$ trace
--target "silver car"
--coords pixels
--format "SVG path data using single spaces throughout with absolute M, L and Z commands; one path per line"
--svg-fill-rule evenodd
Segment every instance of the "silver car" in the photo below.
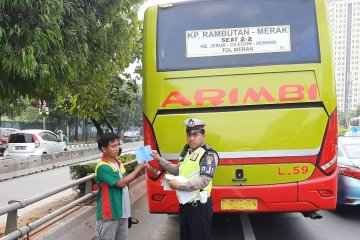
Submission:
M 31 156 L 36 155 L 49 154 L 58 152 L 67 151 L 66 144 L 56 136 L 53 132 L 46 130 L 37 130 L 22 130 L 17 132 L 10 135 L 9 140 L 8 147 L 4 153 L 4 157 L 19 158 Z
M 349 205 L 360 205 L 360 137 L 339 137 L 338 150 L 338 165 L 339 169 L 338 182 L 338 204 Z
M 15 132 L 18 131 L 19 131 L 19 129 L 11 128 L 0 128 L 0 155 L 3 155 L 4 152 L 7 147 L 8 143 L 8 138 L 10 134 Z

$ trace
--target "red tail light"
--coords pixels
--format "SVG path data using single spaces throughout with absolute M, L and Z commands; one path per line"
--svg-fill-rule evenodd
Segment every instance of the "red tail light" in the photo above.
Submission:
M 38 148 L 40 146 L 40 142 L 37 137 L 37 136 L 33 134 L 32 138 L 33 136 L 33 140 L 35 144 L 35 148 Z
M 319 160 L 318 161 L 318 165 L 323 172 L 327 175 L 331 175 L 336 169 L 337 165 L 337 110 L 335 109 L 329 119 L 322 148 Z
M 156 139 L 152 128 L 151 124 L 145 115 L 143 116 L 144 128 L 144 145 L 150 145 L 152 150 L 158 150 Z M 161 167 L 159 165 L 157 161 L 150 161 L 146 170 L 146 173 L 148 177 L 154 180 L 158 179 L 161 174 L 163 171 Z
M 340 166 L 340 171 L 338 172 L 342 175 L 358 179 L 360 180 L 360 168 L 349 166 Z

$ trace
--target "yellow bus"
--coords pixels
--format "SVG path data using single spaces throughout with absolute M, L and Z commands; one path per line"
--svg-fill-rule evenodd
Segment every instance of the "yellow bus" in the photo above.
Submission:
M 320 209 L 334 209 L 336 205 L 337 183 L 337 104 L 332 65 L 332 56 L 326 0 L 237 0 L 213 1 L 199 0 L 151 6 L 146 10 L 144 19 L 143 82 L 144 141 L 159 151 L 166 159 L 176 162 L 185 143 L 185 132 L 181 124 L 186 119 L 192 117 L 201 119 L 207 123 L 207 143 L 219 153 L 220 159 L 213 181 L 212 195 L 215 212 L 273 212 L 288 211 L 309 213 Z M 149 209 L 153 213 L 173 213 L 178 211 L 178 203 L 174 191 L 162 191 L 161 180 L 165 172 L 153 160 L 147 172 L 147 189 Z

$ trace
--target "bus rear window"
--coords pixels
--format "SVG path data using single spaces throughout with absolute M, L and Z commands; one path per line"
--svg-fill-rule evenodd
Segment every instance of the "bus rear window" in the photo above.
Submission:
M 225 4 L 221 1 L 210 1 L 196 2 L 189 4 L 176 4 L 172 7 L 166 8 L 159 8 L 157 28 L 157 71 L 169 71 L 254 66 L 306 63 L 313 63 L 320 62 L 320 55 L 315 4 L 314 0 L 274 0 L 270 1 L 252 0 L 235 1 L 229 0 Z

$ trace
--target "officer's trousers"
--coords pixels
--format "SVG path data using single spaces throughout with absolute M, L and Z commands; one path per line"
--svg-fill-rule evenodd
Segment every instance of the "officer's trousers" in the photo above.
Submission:
M 192 203 L 183 204 L 185 205 L 180 204 L 179 208 L 180 222 L 180 240 L 212 240 L 211 233 L 212 224 L 213 208 L 212 199 L 209 197 L 207 203 L 203 204 L 198 201 L 197 206 L 194 207 Z

